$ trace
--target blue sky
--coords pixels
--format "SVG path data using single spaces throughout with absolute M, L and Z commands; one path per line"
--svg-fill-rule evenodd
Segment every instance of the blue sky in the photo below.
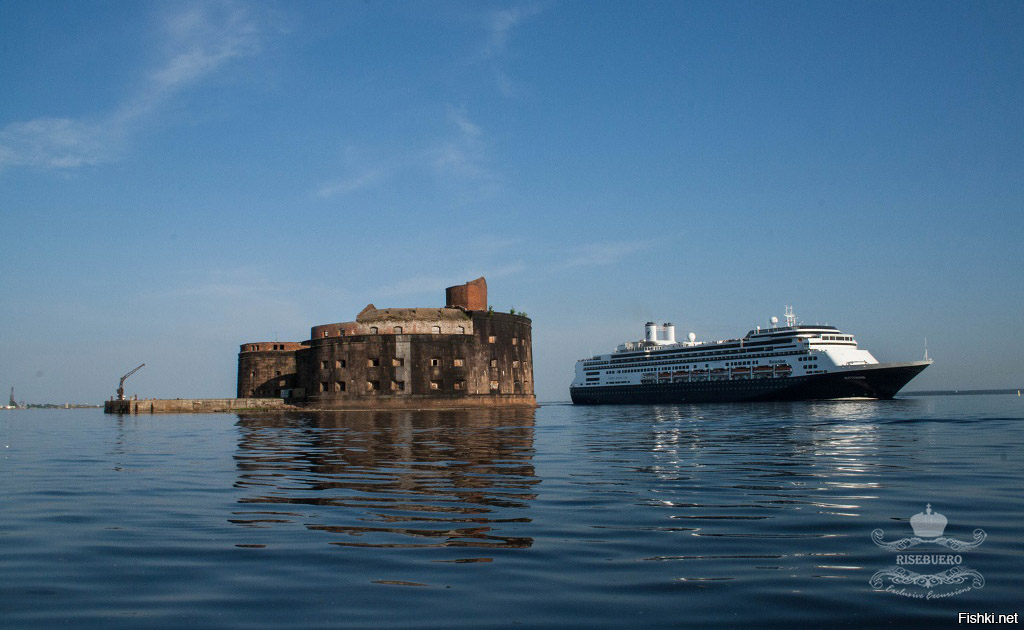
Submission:
M 533 320 L 536 388 L 540 400 L 565 400 L 575 360 L 640 336 L 646 320 L 669 321 L 703 339 L 734 338 L 793 304 L 802 321 L 837 324 L 882 360 L 920 359 L 926 338 L 935 363 L 909 389 L 1013 387 L 1024 385 L 1024 257 L 1024 4 L 1012 2 L 200 2 L 36 2 L 0 1 L 0 383 L 29 402 L 101 401 L 113 393 L 119 376 L 143 361 L 128 391 L 154 397 L 217 397 L 234 395 L 238 345 L 250 340 L 306 340 L 312 325 L 353 319 L 362 306 L 440 306 L 444 287 L 486 275 L 494 308 L 526 310 Z

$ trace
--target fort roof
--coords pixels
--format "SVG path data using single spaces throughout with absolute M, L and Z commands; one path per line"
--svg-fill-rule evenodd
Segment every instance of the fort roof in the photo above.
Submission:
M 386 321 L 427 321 L 450 320 L 469 320 L 470 316 L 463 310 L 459 308 L 396 308 L 376 309 L 373 304 L 369 304 L 356 316 L 356 322 L 362 323 Z

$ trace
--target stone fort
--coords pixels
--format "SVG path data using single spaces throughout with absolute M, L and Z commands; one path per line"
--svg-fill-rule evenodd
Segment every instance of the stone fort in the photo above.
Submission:
M 358 313 L 354 321 L 312 326 L 310 340 L 299 342 L 249 342 L 241 345 L 238 363 L 237 398 L 283 398 L 292 403 L 320 409 L 535 406 L 532 353 L 531 320 L 522 314 L 493 312 L 487 305 L 487 281 L 482 277 L 465 284 L 447 288 L 444 308 L 377 308 L 371 303 Z

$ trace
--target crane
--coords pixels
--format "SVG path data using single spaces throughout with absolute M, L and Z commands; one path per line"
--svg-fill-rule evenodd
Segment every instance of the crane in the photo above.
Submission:
M 124 390 L 123 386 L 126 379 L 143 367 L 145 366 L 145 364 L 141 364 L 124 375 L 120 379 L 119 386 L 117 390 L 117 399 L 122 401 L 125 400 L 124 395 Z

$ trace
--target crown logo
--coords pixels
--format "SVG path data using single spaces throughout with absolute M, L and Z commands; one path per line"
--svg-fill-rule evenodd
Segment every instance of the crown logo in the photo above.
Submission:
M 910 523 L 914 531 L 915 536 L 924 539 L 938 538 L 942 536 L 947 523 L 946 517 L 939 513 L 932 512 L 930 504 L 927 504 L 926 513 L 918 513 L 910 518 Z

